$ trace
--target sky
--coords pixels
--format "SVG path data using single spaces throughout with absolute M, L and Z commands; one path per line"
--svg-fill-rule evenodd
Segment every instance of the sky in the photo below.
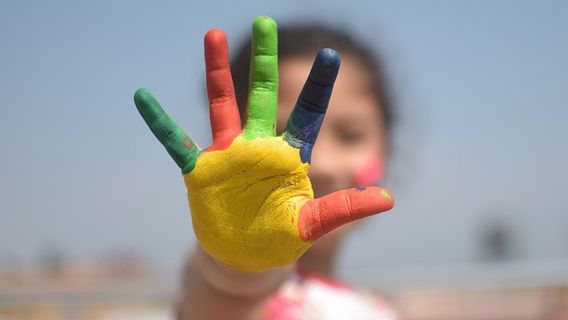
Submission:
M 399 117 L 395 133 L 395 150 L 385 185 L 391 189 L 398 203 L 392 212 L 369 219 L 345 244 L 340 260 L 341 271 L 390 266 L 465 264 L 481 261 L 484 231 L 489 226 L 502 223 L 510 233 L 513 260 L 568 258 L 568 169 L 568 127 L 565 122 L 568 117 L 568 2 L 554 1 L 315 1 L 106 1 L 1 1 L 0 6 L 0 215 L 0 266 L 14 261 L 37 262 L 46 250 L 59 250 L 74 259 L 104 256 L 110 252 L 136 252 L 164 269 L 178 269 L 194 242 L 183 181 L 178 169 L 151 134 L 133 106 L 132 95 L 138 87 L 150 87 L 173 118 L 203 146 L 210 142 L 209 123 L 204 89 L 203 34 L 212 27 L 226 30 L 232 49 L 249 34 L 254 16 L 269 15 L 281 25 L 312 20 L 347 30 L 382 56 Z

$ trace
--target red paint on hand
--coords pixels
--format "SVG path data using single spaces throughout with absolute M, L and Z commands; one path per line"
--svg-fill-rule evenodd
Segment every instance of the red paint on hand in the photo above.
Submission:
M 303 241 L 315 241 L 325 234 L 345 224 L 371 215 L 390 210 L 394 204 L 393 196 L 384 188 L 370 186 L 364 189 L 362 188 L 353 188 L 336 192 L 318 199 L 310 200 L 301 208 L 299 216 L 299 230 L 300 236 Z

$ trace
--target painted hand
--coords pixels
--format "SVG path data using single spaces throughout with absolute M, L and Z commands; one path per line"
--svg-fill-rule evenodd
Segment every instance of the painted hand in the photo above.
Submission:
M 275 136 L 278 90 L 277 34 L 275 21 L 267 17 L 258 17 L 253 24 L 253 43 L 247 123 L 242 130 L 229 67 L 227 41 L 223 31 L 215 29 L 205 35 L 205 52 L 207 85 L 213 141 L 209 148 L 202 150 L 191 139 L 164 111 L 148 90 L 139 88 L 134 97 L 137 108 L 151 130 L 182 170 L 187 189 L 194 230 L 202 248 L 219 261 L 243 271 L 260 271 L 292 264 L 322 235 L 348 222 L 393 208 L 393 199 L 386 190 L 376 187 L 361 187 L 340 191 L 314 200 L 308 173 L 311 153 L 327 107 L 340 63 L 338 54 L 333 49 L 323 49 L 319 52 L 283 135 Z

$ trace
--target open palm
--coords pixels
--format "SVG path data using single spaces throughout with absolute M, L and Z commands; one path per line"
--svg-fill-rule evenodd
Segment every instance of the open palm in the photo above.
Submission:
M 227 41 L 223 31 L 214 28 L 205 35 L 205 51 L 208 91 L 213 142 L 209 148 L 201 150 L 192 140 L 164 111 L 148 89 L 139 89 L 135 95 L 135 103 L 142 116 L 154 134 L 181 168 L 188 191 L 188 196 L 195 233 L 203 249 L 219 261 L 243 271 L 260 271 L 288 265 L 294 262 L 322 235 L 348 222 L 393 208 L 392 196 L 384 189 L 376 187 L 361 187 L 340 191 L 318 199 L 313 199 L 313 192 L 308 175 L 311 153 L 327 107 L 339 66 L 339 56 L 333 49 L 323 49 L 319 52 L 283 135 L 275 137 L 278 93 L 278 67 L 276 22 L 267 17 L 258 17 L 253 24 L 253 41 L 247 123 L 242 129 L 229 67 Z

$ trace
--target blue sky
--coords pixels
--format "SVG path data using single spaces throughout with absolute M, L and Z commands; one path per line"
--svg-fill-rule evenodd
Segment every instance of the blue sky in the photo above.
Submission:
M 317 1 L 256 2 L 138 1 L 127 2 L 29 1 L 1 1 L 0 6 L 0 94 L 2 98 L 0 124 L 0 262 L 9 260 L 36 261 L 43 249 L 56 246 L 72 257 L 98 256 L 110 251 L 137 251 L 164 268 L 177 268 L 194 240 L 180 171 L 150 134 L 134 108 L 131 96 L 137 87 L 150 87 L 170 113 L 200 144 L 207 145 L 210 140 L 207 110 L 205 106 L 202 37 L 212 27 L 225 29 L 232 48 L 247 35 L 256 15 L 271 15 L 281 24 L 313 20 L 347 29 L 383 55 L 401 119 L 396 132 L 397 147 L 388 184 L 398 201 L 394 212 L 369 220 L 347 243 L 341 259 L 341 267 L 446 264 L 478 261 L 482 226 L 501 219 L 514 231 L 514 246 L 517 259 L 568 257 L 568 197 L 568 142 L 568 105 L 568 5 L 561 1 Z

